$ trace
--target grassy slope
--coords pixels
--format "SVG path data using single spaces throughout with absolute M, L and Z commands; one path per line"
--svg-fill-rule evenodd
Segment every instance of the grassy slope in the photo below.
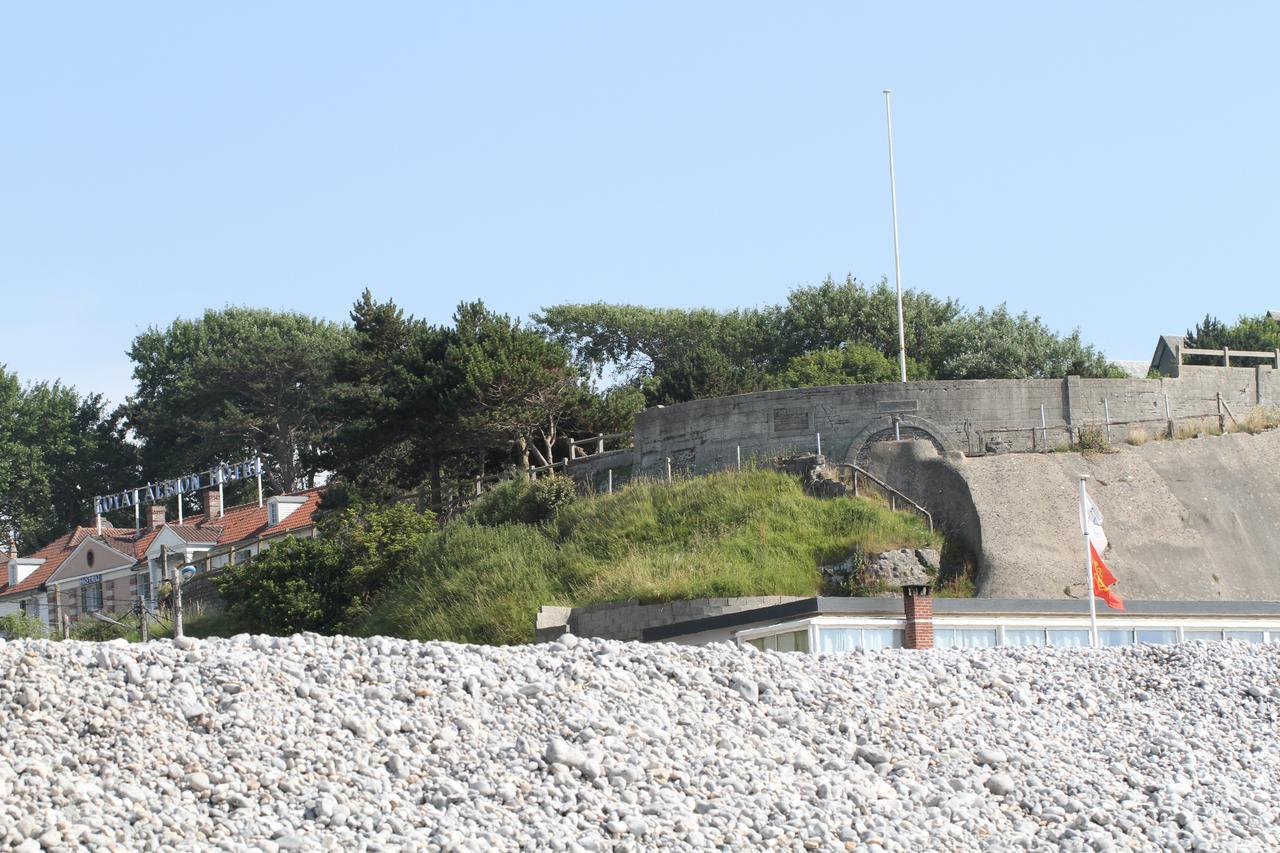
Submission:
M 818 587 L 817 565 L 838 561 L 857 549 L 871 551 L 939 543 L 916 518 L 861 500 L 819 500 L 805 496 L 794 477 L 762 471 L 712 475 L 668 484 L 638 483 L 617 494 L 578 501 L 560 511 L 554 522 L 542 525 L 508 524 L 490 527 L 458 522 L 447 527 L 425 552 L 421 574 L 383 596 L 363 626 L 363 632 L 482 643 L 511 643 L 532 641 L 534 616 L 543 604 L 575 605 L 629 598 L 652 602 L 709 596 L 813 595 Z

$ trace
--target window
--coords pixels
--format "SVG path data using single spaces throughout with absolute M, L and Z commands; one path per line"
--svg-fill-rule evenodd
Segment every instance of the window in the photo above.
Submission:
M 751 639 L 747 641 L 759 650 L 785 652 L 809 652 L 808 631 L 803 630 L 770 635 Z
M 1138 629 L 1136 632 L 1137 642 L 1141 644 L 1172 644 L 1177 642 L 1177 630 L 1173 628 L 1165 629 L 1149 629 Z
M 1210 630 L 1191 630 L 1189 629 L 1184 631 L 1184 637 L 1185 641 L 1219 641 L 1223 639 L 1222 635 L 1222 631 Z
M 1014 646 L 1043 646 L 1047 644 L 1046 631 L 1041 629 L 1017 628 L 1005 630 L 1005 645 Z
M 1090 637 L 1088 629 L 1048 629 L 1046 633 L 1048 645 L 1059 647 L 1086 647 L 1090 645 Z
M 1263 631 L 1237 630 L 1227 630 L 1223 632 L 1226 639 L 1235 639 L 1250 643 L 1263 643 Z
M 137 588 L 137 596 L 141 598 L 144 602 L 150 602 L 152 596 L 151 587 L 151 580 L 149 572 L 141 572 L 136 575 Z
M 997 645 L 997 632 L 995 628 L 962 628 L 948 629 L 935 629 L 935 647 L 943 648 L 993 647 Z
M 80 604 L 82 612 L 86 614 L 98 611 L 102 609 L 102 585 L 99 581 L 98 583 L 86 585 L 80 588 Z
M 905 642 L 905 633 L 904 629 L 883 628 L 830 627 L 819 628 L 819 652 L 838 652 L 865 649 L 902 648 Z
M 1102 629 L 1098 631 L 1099 645 L 1104 647 L 1115 646 L 1130 645 L 1134 643 L 1134 631 L 1131 629 Z

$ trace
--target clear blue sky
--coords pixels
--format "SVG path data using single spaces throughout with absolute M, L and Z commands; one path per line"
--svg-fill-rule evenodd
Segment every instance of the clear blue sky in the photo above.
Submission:
M 975 306 L 1006 302 L 1064 331 L 1077 326 L 1113 358 L 1148 358 L 1159 333 L 1180 332 L 1208 310 L 1225 318 L 1280 307 L 1274 276 L 1278 209 L 1280 6 L 1265 4 L 678 3 L 615 4 L 8 4 L 0 12 L 0 359 L 27 381 L 58 378 L 120 401 L 132 386 L 126 347 L 139 330 L 230 303 L 292 309 L 341 320 L 364 286 L 431 320 L 445 322 L 459 300 L 477 298 L 518 316 L 558 302 L 603 300 L 723 308 L 781 301 L 790 287 L 849 272 L 869 282 L 893 274 L 882 88 L 893 87 L 904 283 Z

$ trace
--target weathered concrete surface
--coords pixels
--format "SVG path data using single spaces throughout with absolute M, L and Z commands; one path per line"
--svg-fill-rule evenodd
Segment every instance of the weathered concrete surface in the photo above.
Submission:
M 904 437 L 926 439 L 941 451 L 959 451 L 968 456 L 1037 450 L 1067 444 L 1070 430 L 1085 425 L 1140 423 L 1155 433 L 1166 423 L 1166 415 L 1176 420 L 1218 415 L 1218 396 L 1239 417 L 1255 406 L 1280 404 L 1280 372 L 1269 366 L 1224 368 L 1183 366 L 1178 379 L 1046 379 L 942 381 L 838 386 L 772 391 L 695 401 L 641 412 L 636 419 L 634 448 L 576 461 L 568 467 L 575 478 L 594 481 L 597 490 L 609 468 L 619 477 L 664 475 L 668 458 L 675 473 L 703 473 L 735 467 L 739 450 L 744 461 L 816 450 L 818 433 L 827 458 L 863 464 L 875 443 L 895 437 L 895 425 Z
M 1084 456 L 1076 453 L 1016 454 L 967 459 L 952 453 L 945 460 L 918 442 L 879 447 L 873 470 L 933 511 L 945 528 L 970 527 L 966 535 L 979 558 L 978 595 L 985 597 L 1079 597 L 1084 589 L 1085 566 L 1077 510 L 1078 474 L 1090 474 L 1089 492 L 1101 510 L 1111 546 L 1104 558 L 1120 580 L 1120 595 L 1137 599 L 1280 600 L 1280 430 L 1253 436 L 1242 434 L 1149 443 L 1140 447 L 1119 446 L 1114 452 Z

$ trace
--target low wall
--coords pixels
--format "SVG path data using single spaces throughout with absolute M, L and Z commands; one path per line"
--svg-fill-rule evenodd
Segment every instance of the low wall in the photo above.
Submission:
M 580 636 L 620 640 L 640 640 L 646 628 L 759 608 L 799 600 L 792 596 L 763 596 L 757 597 L 695 599 L 644 605 L 635 600 L 613 602 L 574 608 L 548 606 L 541 609 L 536 620 L 536 638 L 538 642 L 546 642 L 567 632 Z
M 637 415 L 633 449 L 573 463 L 569 471 L 579 479 L 589 478 L 598 488 L 607 469 L 615 469 L 615 476 L 663 476 L 668 457 L 676 473 L 706 473 L 736 466 L 739 452 L 744 460 L 815 449 L 820 433 L 824 454 L 833 459 L 865 463 L 875 442 L 895 436 L 929 440 L 939 451 L 959 451 L 968 456 L 1031 451 L 1068 444 L 1069 430 L 1090 424 L 1163 423 L 1167 415 L 1175 420 L 1216 415 L 1218 394 L 1232 412 L 1241 417 L 1255 406 L 1280 404 L 1280 373 L 1270 366 L 1228 368 L 1183 366 L 1177 379 L 1045 379 L 940 381 L 821 387 L 764 392 L 703 400 L 647 410 Z

